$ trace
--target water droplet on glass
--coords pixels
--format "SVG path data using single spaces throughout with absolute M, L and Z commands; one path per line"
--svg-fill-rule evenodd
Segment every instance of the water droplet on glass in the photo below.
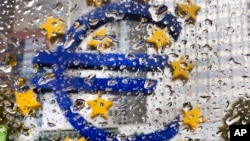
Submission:
M 226 122 L 227 125 L 232 125 L 234 123 L 238 122 L 240 120 L 241 116 L 239 114 L 238 116 L 231 118 L 227 119 Z
M 6 47 L 4 46 L 0 46 L 0 53 L 2 53 L 6 51 Z M 1 44 L 1 43 L 0 42 L 0 44 Z
M 7 84 L 3 82 L 4 83 L 0 83 L 0 88 L 4 88 L 8 87 L 8 84 Z
M 231 15 L 231 17 L 236 16 L 236 12 L 232 12 Z
M 156 11 L 156 14 L 159 15 L 161 15 L 167 12 L 168 11 L 168 7 L 164 5 L 160 5 L 160 7 L 159 5 Z
M 79 65 L 80 61 L 81 60 L 74 60 L 73 64 L 74 62 L 74 65 Z
M 24 128 L 22 131 L 22 134 L 26 136 L 29 136 L 31 132 L 32 131 L 28 128 Z
M 230 26 L 228 27 L 226 28 L 228 29 L 226 29 L 229 35 L 230 34 L 234 32 L 234 28 Z
M 11 67 L 1 66 L 0 67 L 0 71 L 1 71 L 5 73 L 10 73 L 12 69 Z
M 89 24 L 92 25 L 96 25 L 99 21 L 99 19 L 91 18 L 89 20 Z
M 203 48 L 207 48 L 208 50 L 212 50 L 213 49 L 209 44 L 205 44 L 203 47 Z
M 250 61 L 250 54 L 246 54 L 244 57 L 244 58 L 246 61 Z
M 36 46 L 36 48 L 39 44 L 39 40 L 36 38 L 34 38 L 32 42 L 33 46 Z
M 155 85 L 155 83 L 151 80 L 146 80 L 144 84 L 144 88 L 148 89 Z
M 120 70 L 122 70 L 126 69 L 126 65 L 121 65 L 120 68 Z
M 130 60 L 133 60 L 137 57 L 133 54 L 128 53 L 128 54 L 125 55 L 125 59 L 126 58 Z
M 55 123 L 49 122 L 47 123 L 49 127 L 55 127 L 57 125 Z
M 74 39 L 72 38 L 68 38 L 70 39 L 67 39 L 64 45 L 64 47 L 65 49 L 71 47 L 71 46 L 74 41 Z
M 213 23 L 212 20 L 208 19 L 205 19 L 205 24 L 211 26 L 212 26 Z
M 211 96 L 200 96 L 203 101 L 204 102 L 208 102 L 211 98 Z
M 80 23 L 76 21 L 74 24 L 74 27 L 75 29 L 79 27 Z
M 246 126 L 247 122 L 246 120 L 242 120 L 241 122 L 244 126 L 245 124 Z
M 158 114 L 162 114 L 162 109 L 160 108 L 156 108 L 155 110 Z
M 23 11 L 23 15 L 29 14 L 31 11 L 30 9 L 26 9 Z
M 37 73 L 39 69 L 39 65 L 38 64 L 34 64 L 31 69 L 31 70 L 33 73 Z
M 109 80 L 107 85 L 109 86 L 113 86 L 117 84 L 118 82 L 114 79 L 110 79 L 112 80 Z
M 128 84 L 128 79 L 124 79 L 123 78 L 122 83 L 127 84 Z
M 204 29 L 202 32 L 203 34 L 207 34 L 208 33 L 208 29 Z
M 183 45 L 186 45 L 187 44 L 187 40 L 182 40 L 181 43 L 182 41 Z
M 55 74 L 53 73 L 46 73 L 45 75 L 38 80 L 38 84 L 41 85 L 47 84 L 49 82 L 55 79 Z
M 7 45 L 7 41 L 5 35 L 2 33 L 0 33 L 0 53 L 1 53 L 5 52 L 8 46 Z
M 146 59 L 144 58 L 139 58 L 139 63 L 142 65 L 143 64 L 147 65 L 148 63 Z
M 63 9 L 63 4 L 61 2 L 57 2 L 56 5 L 55 5 L 52 7 L 53 11 L 58 13 L 62 11 Z
M 235 60 L 237 59 L 232 58 L 231 57 L 228 61 L 229 64 L 234 65 L 241 65 L 241 63 L 237 61 Z
M 139 40 L 137 43 L 132 46 L 133 49 L 138 50 L 142 48 L 146 45 L 146 42 L 143 40 Z
M 81 109 L 85 107 L 85 101 L 82 99 L 76 99 L 74 105 L 75 105 L 81 108 Z
M 93 81 L 96 77 L 96 75 L 95 74 L 91 74 L 87 76 L 84 80 L 84 81 L 87 85 L 92 86 L 93 82 Z
M 125 7 L 130 7 L 130 3 L 129 2 L 125 2 Z
M 34 4 L 34 0 L 24 0 L 24 3 L 26 7 L 32 7 Z
M 35 9 L 39 11 L 40 10 L 42 9 L 43 5 L 41 4 L 37 4 L 35 7 Z
M 62 90 L 65 91 L 70 91 L 74 90 L 74 87 L 73 86 L 69 86 L 64 89 Z
M 144 26 L 141 24 L 137 24 L 139 25 L 136 25 L 135 29 L 136 31 L 140 31 L 144 30 Z
M 19 47 L 20 45 L 20 44 L 19 40 L 13 41 L 15 40 L 10 40 L 7 42 L 15 47 Z

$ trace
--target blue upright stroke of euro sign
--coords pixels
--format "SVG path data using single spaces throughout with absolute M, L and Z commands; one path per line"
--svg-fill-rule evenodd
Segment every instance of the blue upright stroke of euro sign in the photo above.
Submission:
M 131 71 L 139 69 L 143 71 L 153 71 L 164 68 L 167 64 L 168 59 L 167 55 L 128 54 L 120 54 L 80 53 L 75 53 L 75 49 L 82 41 L 83 37 L 87 37 L 90 30 L 94 30 L 109 22 L 121 20 L 132 20 L 139 21 L 143 18 L 145 23 L 155 24 L 159 27 L 163 28 L 167 27 L 170 34 L 176 41 L 180 33 L 181 29 L 180 23 L 177 20 L 177 18 L 167 11 L 167 5 L 154 6 L 133 2 L 126 2 L 124 3 L 113 3 L 100 7 L 81 17 L 76 21 L 81 25 L 77 27 L 73 26 L 68 30 L 63 39 L 64 44 L 58 46 L 57 50 L 54 52 L 41 51 L 33 60 L 33 64 L 37 64 L 41 66 L 50 66 L 55 75 L 55 79 L 41 83 L 45 77 L 37 75 L 32 81 L 36 85 L 37 89 L 48 90 L 53 91 L 58 104 L 65 116 L 74 128 L 82 135 L 88 138 L 92 141 L 105 141 L 111 138 L 114 141 L 118 141 L 118 138 L 110 133 L 100 128 L 94 126 L 83 118 L 80 114 L 71 111 L 71 107 L 73 104 L 70 98 L 68 89 L 79 91 L 109 91 L 119 93 L 125 93 L 129 92 L 134 95 L 143 94 L 151 94 L 155 89 L 157 82 L 156 80 L 133 78 L 98 78 L 94 77 L 86 78 L 75 77 L 73 78 L 65 75 L 65 70 L 75 67 L 85 69 L 98 69 L 105 67 L 115 71 L 125 67 L 127 69 Z M 176 118 L 166 125 L 165 129 L 156 131 L 148 134 L 136 135 L 133 140 L 140 141 L 162 141 L 169 140 L 178 133 L 179 127 L 179 115 Z M 165 14 L 160 20 L 155 21 L 152 17 L 150 11 L 151 7 L 155 10 L 156 14 Z M 111 86 L 109 82 L 114 82 Z M 75 63 L 76 59 L 79 63 Z M 131 139 L 127 138 L 126 140 L 128 141 Z M 144 62 L 139 60 L 144 59 Z

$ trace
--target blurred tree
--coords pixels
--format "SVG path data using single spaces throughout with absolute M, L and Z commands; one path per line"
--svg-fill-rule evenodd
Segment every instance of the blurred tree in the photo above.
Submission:
M 17 108 L 17 105 L 15 104 L 15 100 L 13 92 L 10 90 L 6 90 L 8 91 L 0 91 L 0 125 L 7 127 L 7 140 L 13 140 L 17 138 L 21 133 L 28 133 L 29 130 L 25 127 L 22 121 L 23 119 L 23 117 L 21 113 Z
M 241 98 L 231 105 L 231 109 L 228 110 L 223 119 L 223 126 L 219 127 L 219 132 L 217 132 L 221 134 L 221 137 L 223 137 L 225 141 L 228 141 L 229 139 L 229 126 L 233 124 L 236 125 L 241 125 L 250 124 L 250 100 L 248 100 Z

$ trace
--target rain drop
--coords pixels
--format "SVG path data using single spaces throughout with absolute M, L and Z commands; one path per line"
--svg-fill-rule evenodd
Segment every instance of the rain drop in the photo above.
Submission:
M 24 0 L 24 3 L 26 7 L 32 7 L 34 4 L 34 0 Z
M 55 5 L 52 7 L 53 11 L 58 13 L 62 11 L 63 9 L 63 4 L 61 2 L 57 2 L 56 5 Z
M 212 20 L 208 19 L 205 19 L 205 24 L 210 26 L 214 25 L 213 24 Z
M 68 38 L 64 45 L 64 47 L 65 49 L 71 47 L 72 44 L 75 40 L 73 38 L 69 38 L 69 40 Z
M 47 84 L 49 82 L 55 79 L 55 74 L 53 73 L 48 73 L 44 75 L 44 76 L 39 79 L 38 84 L 41 85 Z
M 144 82 L 144 86 L 147 90 L 148 89 L 155 85 L 155 83 L 151 80 L 146 80 L 145 84 Z
M 107 85 L 109 86 L 113 86 L 119 83 L 114 79 L 110 79 L 112 80 L 109 80 Z
M 36 10 L 39 11 L 42 9 L 43 5 L 41 4 L 37 4 L 35 7 Z
M 93 26 L 94 25 L 95 25 L 100 21 L 98 19 L 90 18 L 89 20 L 89 24 Z

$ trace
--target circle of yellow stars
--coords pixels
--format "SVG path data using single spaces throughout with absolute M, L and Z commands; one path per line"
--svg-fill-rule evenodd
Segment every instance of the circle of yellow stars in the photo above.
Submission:
M 33 94 L 33 90 L 27 90 L 29 91 L 19 93 L 17 92 L 15 93 L 17 102 L 23 114 L 26 115 L 30 112 L 31 109 L 35 109 L 41 105 L 35 99 Z M 155 27 L 154 26 L 152 30 L 152 34 L 148 39 L 147 37 L 147 42 L 153 44 L 158 53 L 158 49 L 171 45 L 172 42 L 167 33 L 166 35 L 167 30 L 166 28 L 162 29 Z M 178 16 L 183 17 L 190 23 L 195 23 L 197 14 L 200 9 L 200 7 L 194 4 L 193 4 L 191 0 L 187 0 L 188 4 L 182 4 L 178 3 L 176 8 L 176 12 Z M 90 117 L 94 118 L 99 115 L 103 116 L 106 120 L 108 117 L 107 110 L 112 106 L 112 102 L 108 100 L 104 100 L 103 98 L 99 97 L 94 100 L 87 101 L 87 103 L 92 110 Z M 179 78 L 187 80 L 189 79 L 189 71 L 191 71 L 194 66 L 193 64 L 187 64 L 183 55 L 178 61 L 174 61 L 169 64 L 173 69 L 173 80 Z M 61 19 L 56 19 L 51 17 L 47 17 L 46 22 L 40 27 L 46 30 L 47 34 L 47 37 L 50 41 L 53 37 L 55 33 L 59 35 L 64 33 L 65 26 Z M 102 43 L 102 48 L 109 48 L 114 45 L 110 38 L 106 37 L 107 33 L 106 29 L 101 29 L 92 33 L 92 39 L 88 42 L 88 46 L 96 48 Z M 200 121 L 200 116 L 201 116 L 199 107 L 196 107 L 189 111 L 184 112 L 184 116 L 183 120 L 184 124 L 188 125 L 193 131 L 197 128 L 198 124 L 205 121 L 205 118 Z M 98 0 L 88 0 L 88 3 L 93 3 L 97 7 L 108 1 Z M 184 68 L 182 64 L 185 64 Z

